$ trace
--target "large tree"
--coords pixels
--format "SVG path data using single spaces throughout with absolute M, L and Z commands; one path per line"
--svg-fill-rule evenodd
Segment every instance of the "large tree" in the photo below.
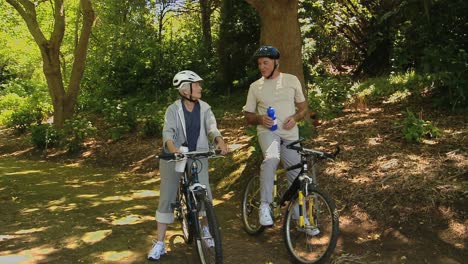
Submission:
M 61 68 L 61 48 L 65 32 L 65 11 L 64 0 L 51 0 L 53 12 L 53 28 L 49 39 L 47 39 L 38 21 L 38 17 L 36 8 L 46 0 L 32 2 L 27 0 L 5 0 L 16 9 L 23 19 L 40 50 L 43 62 L 43 71 L 46 79 L 54 110 L 54 124 L 58 127 L 62 127 L 65 120 L 73 116 L 80 88 L 81 81 L 85 67 L 85 62 L 88 44 L 95 16 L 91 0 L 80 0 L 80 7 L 82 14 L 82 23 L 80 33 L 74 48 L 74 58 L 66 89 L 64 81 L 67 72 Z
M 248 3 L 256 10 L 260 17 L 261 22 L 260 45 L 271 45 L 277 47 L 281 54 L 281 61 L 280 66 L 282 71 L 296 75 L 301 82 L 305 95 L 307 91 L 305 87 L 302 57 L 302 44 L 300 28 L 298 17 L 298 10 L 299 0 L 244 0 Z

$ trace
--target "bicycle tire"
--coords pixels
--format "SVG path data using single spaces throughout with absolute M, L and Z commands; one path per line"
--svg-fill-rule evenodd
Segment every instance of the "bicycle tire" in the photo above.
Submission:
M 176 211 L 176 217 L 179 221 L 181 226 L 182 231 L 184 240 L 186 244 L 191 244 L 193 240 L 193 229 L 191 226 L 191 215 L 188 209 L 188 207 L 187 194 L 183 192 L 182 185 L 179 185 L 178 193 L 177 197 L 179 206 L 180 206 Z
M 223 259 L 221 237 L 220 227 L 219 227 L 213 206 L 210 200 L 204 195 L 200 195 L 197 198 L 197 210 L 196 214 L 197 216 L 194 222 L 197 226 L 195 229 L 198 233 L 194 242 L 196 250 L 202 264 L 216 264 L 223 263 Z M 215 247 L 210 247 L 207 239 L 211 238 L 204 238 L 203 226 L 207 224 Z M 206 213 L 203 215 L 203 208 Z
M 303 228 L 298 228 L 295 213 L 295 209 L 298 202 L 297 194 L 291 201 L 286 212 L 283 224 L 283 235 L 287 250 L 293 261 L 297 263 L 304 263 L 308 264 L 315 263 L 323 263 L 327 261 L 331 255 L 336 245 L 339 234 L 339 217 L 335 204 L 328 194 L 315 187 L 310 187 L 308 193 L 304 198 L 304 202 L 306 210 L 306 214 L 314 218 L 314 223 L 310 223 L 309 227 Z M 311 235 L 315 226 L 321 232 L 316 235 Z
M 259 219 L 259 210 L 261 202 L 260 197 L 260 176 L 253 176 L 249 181 L 244 191 L 242 198 L 242 203 L 241 207 L 242 213 L 242 220 L 244 229 L 249 235 L 256 236 L 265 231 L 265 227 L 260 224 Z

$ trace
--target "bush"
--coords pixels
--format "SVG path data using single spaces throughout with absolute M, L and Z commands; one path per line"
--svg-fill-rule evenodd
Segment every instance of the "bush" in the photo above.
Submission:
M 39 149 L 45 149 L 50 147 L 54 147 L 58 145 L 60 141 L 60 136 L 58 131 L 50 124 L 40 124 L 31 127 L 31 141 L 34 146 Z
M 440 136 L 440 130 L 431 123 L 432 122 L 422 120 L 421 118 L 417 118 L 411 111 L 407 110 L 406 116 L 402 121 L 402 132 L 406 141 L 411 142 L 421 142 L 422 138 L 426 137 L 427 138 L 434 138 Z
M 326 75 L 323 77 L 319 76 L 315 76 L 312 84 L 312 88 L 308 95 L 309 109 L 314 112 L 318 113 L 323 119 L 330 119 L 337 116 L 341 112 L 344 107 L 345 102 L 347 98 L 351 97 L 352 89 L 351 91 L 352 83 L 350 78 L 343 76 L 330 76 Z
M 25 103 L 26 99 L 27 98 L 23 98 L 18 95 L 14 93 L 9 93 L 4 95 L 0 95 L 0 125 L 8 125 L 11 119 L 12 114 L 16 111 Z
M 162 134 L 162 130 L 164 125 L 164 113 L 161 113 L 161 110 L 157 115 L 151 116 L 145 116 L 137 120 L 142 123 L 142 132 L 143 136 L 148 137 L 154 137 Z
M 40 84 L 27 80 L 15 79 L 0 85 L 0 125 L 6 125 L 13 128 L 20 133 L 24 133 L 29 128 L 32 123 L 40 123 L 47 113 L 52 112 L 52 107 L 50 103 L 50 98 L 47 92 L 47 88 Z
M 41 123 L 44 117 L 44 115 L 41 110 L 42 109 L 32 109 L 28 107 L 25 107 L 16 112 L 12 113 L 9 121 L 7 121 L 7 126 L 10 127 L 14 128 L 17 133 L 22 133 L 26 132 L 29 127 L 34 123 L 39 124 Z
M 77 115 L 74 119 L 70 119 L 65 121 L 64 125 L 63 134 L 64 142 L 69 152 L 74 152 L 78 151 L 82 149 L 84 140 L 89 137 L 94 136 L 96 129 L 92 124 L 92 123 L 85 118 Z
M 104 114 L 104 118 L 106 122 L 109 127 L 108 129 L 109 135 L 112 140 L 118 140 L 135 128 L 136 124 L 134 116 L 135 114 L 132 107 L 125 101 L 120 99 L 111 101 L 104 98 L 104 106 L 103 110 Z

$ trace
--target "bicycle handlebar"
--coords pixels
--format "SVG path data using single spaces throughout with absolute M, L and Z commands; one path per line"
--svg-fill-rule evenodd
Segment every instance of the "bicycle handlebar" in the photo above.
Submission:
M 158 155 L 156 155 L 156 158 L 160 159 L 169 160 L 179 160 L 185 158 L 185 157 L 190 158 L 205 157 L 209 157 L 221 154 L 221 150 L 217 149 L 216 150 L 204 151 L 194 151 L 182 153 L 162 153 Z
M 338 154 L 339 154 L 340 150 L 340 149 L 339 145 L 336 145 L 336 149 L 334 153 L 328 153 L 312 149 L 303 148 L 302 146 L 294 146 L 297 144 L 305 140 L 301 138 L 287 145 L 286 148 L 295 150 L 304 155 L 314 155 L 319 157 L 323 159 L 335 159 Z

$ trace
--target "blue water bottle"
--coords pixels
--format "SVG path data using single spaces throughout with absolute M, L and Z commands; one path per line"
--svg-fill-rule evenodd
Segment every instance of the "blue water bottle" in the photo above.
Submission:
M 272 119 L 273 119 L 274 124 L 270 127 L 270 130 L 273 131 L 277 130 L 278 127 L 275 113 L 275 109 L 270 106 L 271 107 L 268 107 L 267 111 L 267 115 Z

